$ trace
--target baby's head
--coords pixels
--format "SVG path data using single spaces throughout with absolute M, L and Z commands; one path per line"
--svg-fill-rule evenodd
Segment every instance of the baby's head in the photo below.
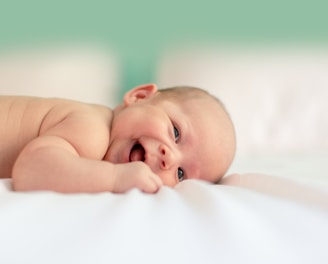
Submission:
M 163 180 L 164 184 L 172 186 L 183 179 L 201 179 L 212 182 L 216 182 L 225 174 L 233 160 L 236 146 L 234 128 L 229 115 L 221 102 L 204 90 L 192 87 L 176 87 L 159 90 L 152 84 L 137 87 L 126 93 L 124 97 L 124 103 L 114 110 L 114 117 L 111 134 L 113 138 L 112 149 L 109 159 L 116 163 L 135 161 L 136 157 L 146 163 Z
M 207 167 L 208 171 L 204 167 L 204 173 L 199 177 L 212 182 L 216 182 L 225 174 L 232 162 L 235 154 L 236 146 L 235 130 L 230 116 L 221 100 L 202 89 L 196 87 L 186 86 L 179 86 L 175 87 L 169 88 L 159 90 L 158 98 L 162 100 L 168 100 L 174 102 L 182 107 L 186 113 L 190 116 L 190 120 L 194 125 L 193 129 L 197 130 L 196 132 L 198 139 L 198 146 L 193 149 L 194 152 L 198 153 L 197 159 L 203 160 L 202 164 Z

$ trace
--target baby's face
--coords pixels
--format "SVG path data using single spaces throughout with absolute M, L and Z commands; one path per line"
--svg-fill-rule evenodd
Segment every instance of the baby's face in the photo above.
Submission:
M 234 150 L 234 139 L 233 132 L 227 124 L 228 120 L 227 116 L 214 100 L 210 98 L 194 99 L 178 103 L 168 100 L 154 100 L 151 98 L 138 101 L 124 108 L 116 117 L 112 124 L 111 137 L 111 142 L 108 159 L 114 163 L 124 163 L 140 160 L 144 162 L 151 168 L 153 172 L 160 176 L 165 185 L 173 186 L 184 179 L 201 179 L 213 182 L 217 181 L 225 172 L 232 161 Z

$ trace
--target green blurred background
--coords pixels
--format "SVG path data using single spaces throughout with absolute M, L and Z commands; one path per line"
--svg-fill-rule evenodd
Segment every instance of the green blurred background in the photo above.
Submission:
M 120 62 L 122 74 L 121 78 L 122 90 L 126 90 L 136 85 L 154 81 L 156 65 L 159 57 L 164 51 L 177 45 L 199 43 L 210 43 L 231 42 L 235 43 L 256 42 L 295 41 L 300 42 L 313 41 L 327 42 L 328 36 L 328 18 L 327 13 L 328 1 L 294 1 L 289 0 L 265 1 L 256 0 L 248 1 L 227 1 L 199 0 L 194 1 L 178 0 L 152 1 L 146 0 L 138 1 L 114 0 L 102 1 L 75 1 L 63 0 L 51 1 L 39 0 L 17 1 L 0 1 L 0 48 L 5 49 L 20 46 L 60 41 L 81 42 L 99 42 L 107 46 L 115 52 Z

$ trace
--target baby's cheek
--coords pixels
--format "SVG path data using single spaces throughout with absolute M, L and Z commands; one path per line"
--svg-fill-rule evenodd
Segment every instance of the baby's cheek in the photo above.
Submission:
M 116 134 L 120 134 L 126 132 L 126 131 L 130 131 L 131 133 L 132 128 L 136 127 L 137 124 L 140 123 L 141 120 L 143 120 L 142 116 L 139 115 L 137 111 L 130 111 L 126 110 L 126 111 L 119 114 L 114 121 L 112 125 L 112 133 Z
M 160 114 L 155 114 L 147 118 L 145 126 L 146 127 L 152 132 L 153 132 L 153 135 L 159 136 L 157 135 L 165 136 L 169 136 L 172 134 L 173 136 L 173 126 L 172 122 L 169 118 L 164 116 Z

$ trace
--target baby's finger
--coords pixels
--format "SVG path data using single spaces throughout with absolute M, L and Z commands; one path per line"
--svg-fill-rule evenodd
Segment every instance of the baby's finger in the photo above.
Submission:
M 158 175 L 154 174 L 153 173 L 151 179 L 152 177 L 152 179 L 159 188 L 163 185 L 163 181 L 162 180 Z
M 157 177 L 150 175 L 148 179 L 144 181 L 140 189 L 142 191 L 146 193 L 154 193 L 158 192 L 162 184 L 160 177 L 159 180 L 157 175 L 154 175 Z
M 152 181 L 150 181 L 144 184 L 139 188 L 142 192 L 147 193 L 156 193 L 159 189 L 159 187 Z

